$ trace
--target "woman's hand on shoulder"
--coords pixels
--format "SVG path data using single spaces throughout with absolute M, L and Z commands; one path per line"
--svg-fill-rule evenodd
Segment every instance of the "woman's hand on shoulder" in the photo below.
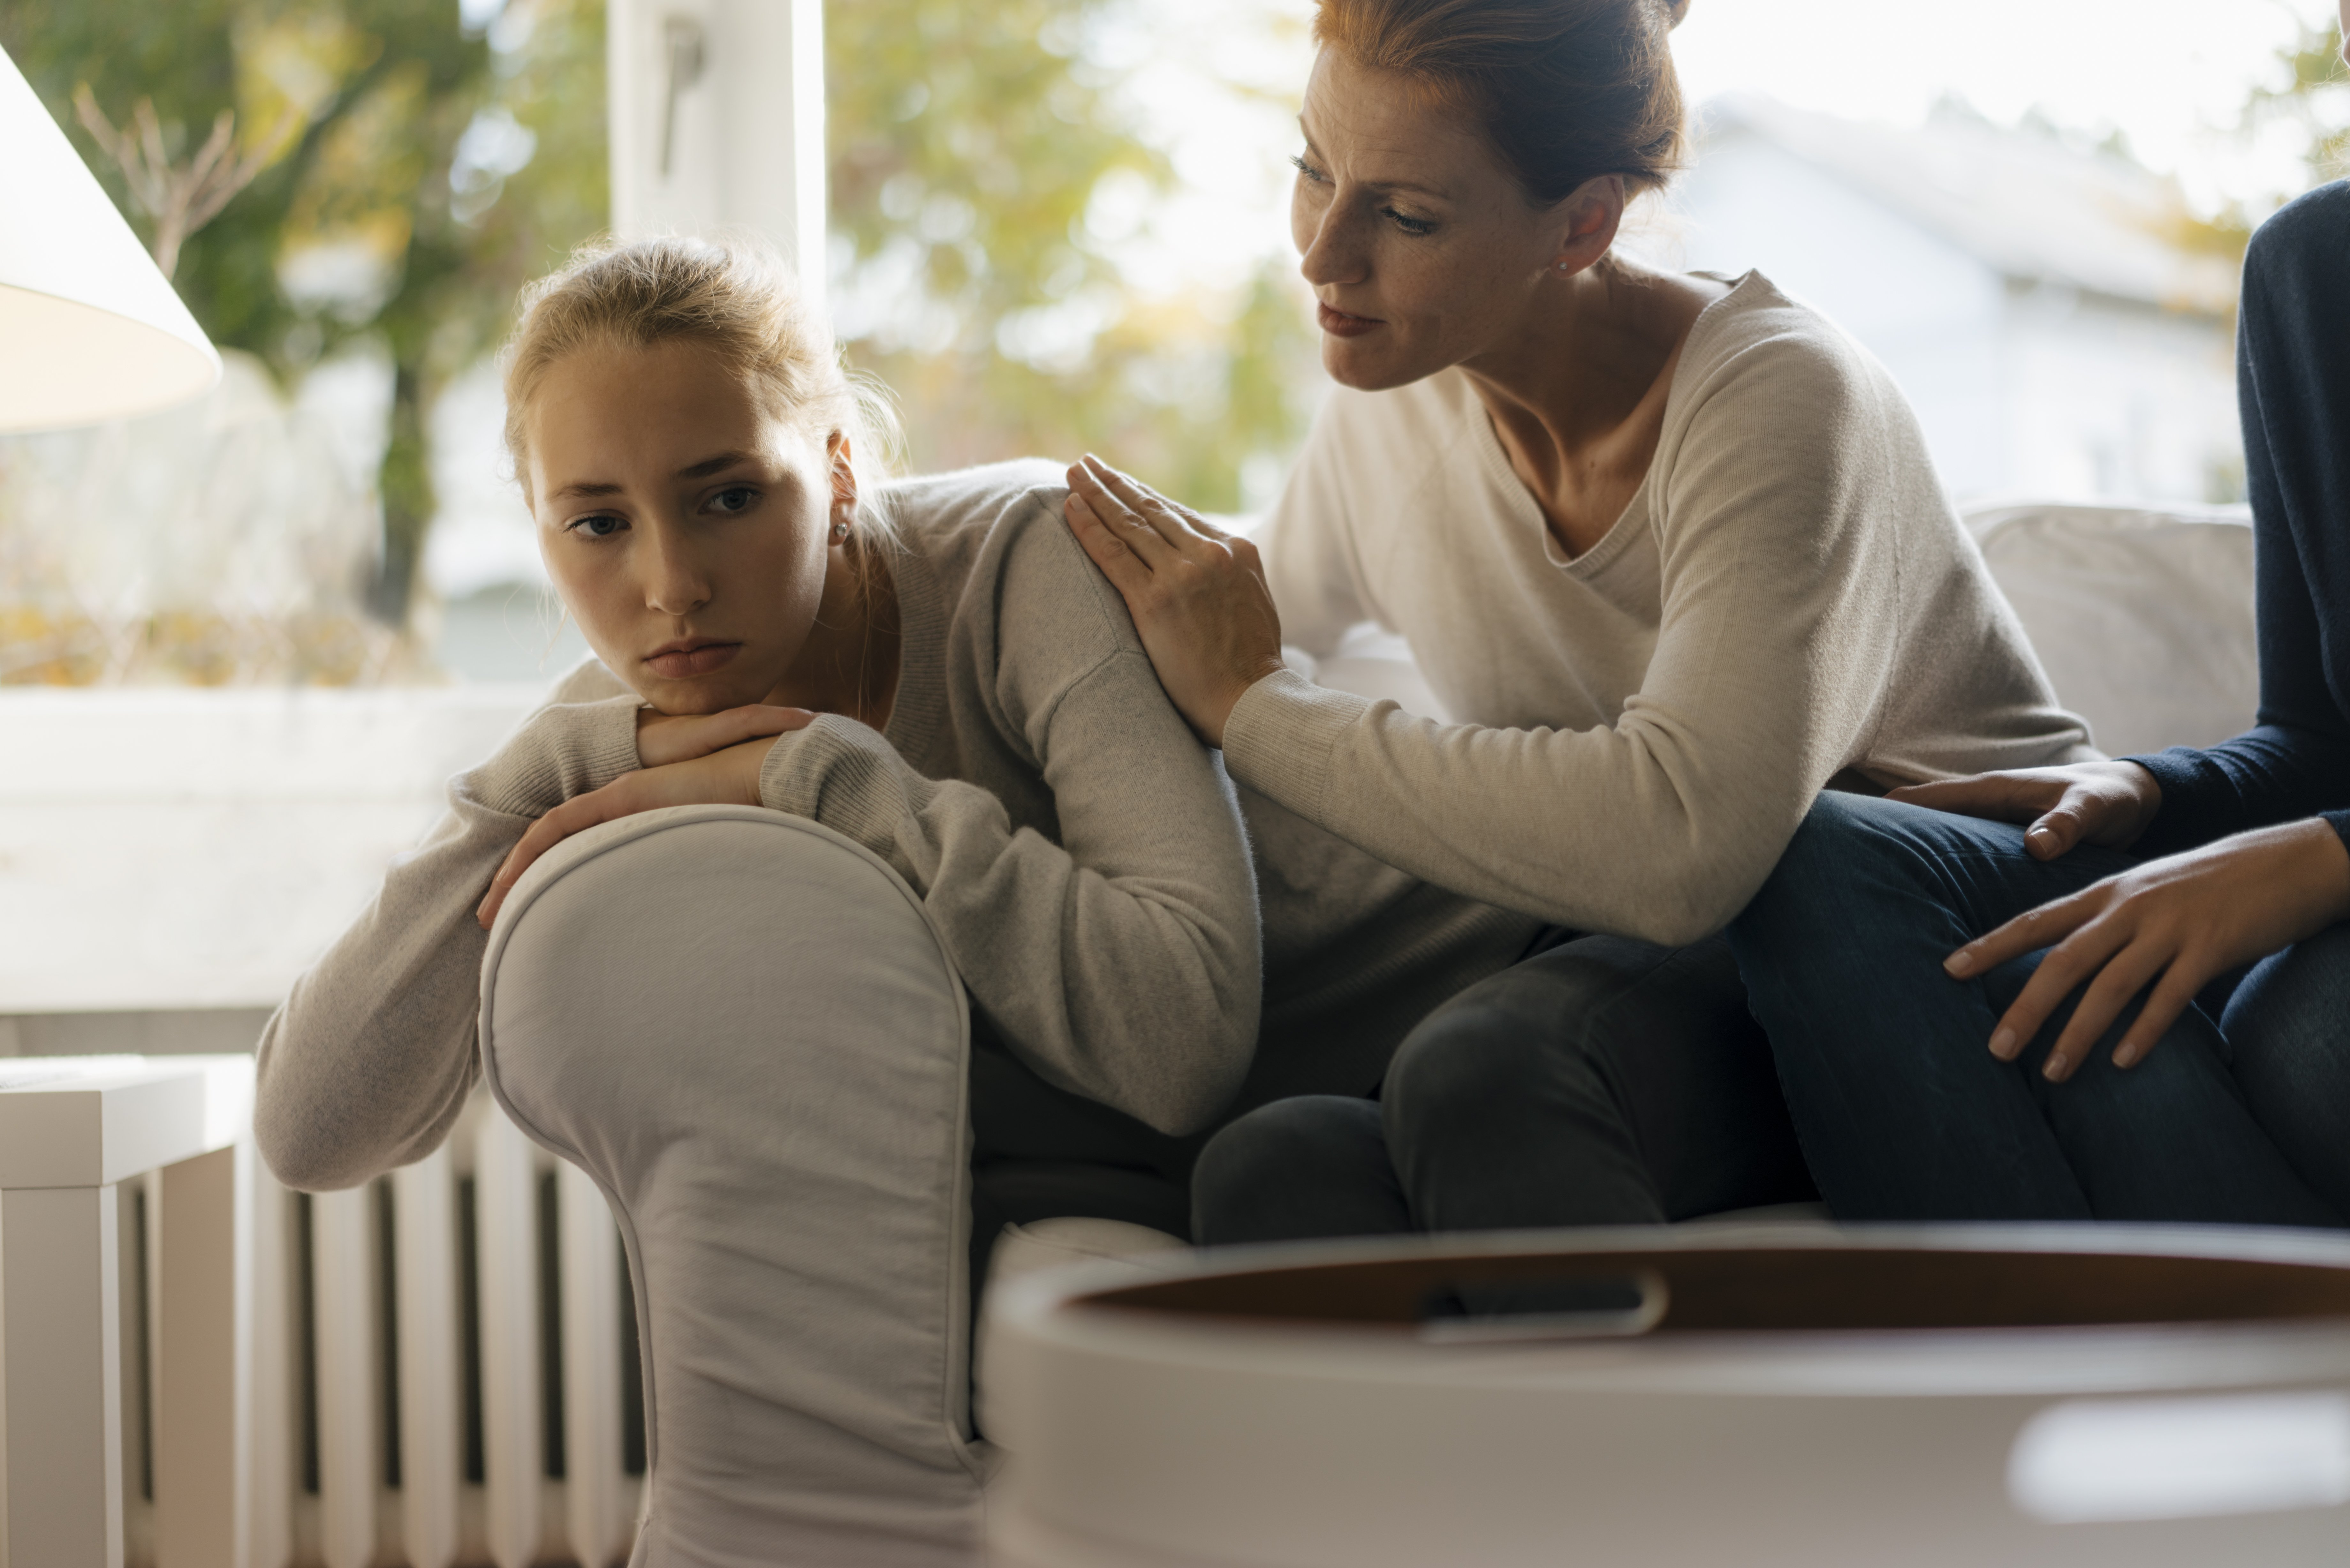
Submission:
M 649 769 L 693 759 L 758 738 L 772 737 L 806 726 L 816 715 L 803 709 L 768 704 L 748 704 L 707 715 L 666 715 L 649 708 L 639 709 L 637 719 L 637 744 L 640 766 Z
M 655 720 L 662 738 L 650 753 L 644 741 L 648 725 L 640 721 L 639 754 L 671 754 L 680 757 L 621 775 L 609 784 L 564 802 L 535 822 L 501 864 L 476 914 L 482 928 L 490 929 L 513 887 L 535 861 L 567 837 L 603 823 L 660 807 L 699 804 L 759 805 L 761 772 L 777 732 L 802 728 L 816 716 L 798 709 L 745 709 L 681 720 Z M 723 720 L 759 712 L 792 716 L 776 730 L 753 729 L 753 740 L 728 742 Z
M 2098 762 L 1985 774 L 1964 778 L 1902 787 L 1890 792 L 1889 799 L 1957 815 L 2029 825 L 2024 836 L 2027 851 L 2040 860 L 2053 860 L 2082 843 L 2126 850 L 2144 834 L 2161 807 L 2160 785 L 2146 769 L 2126 761 Z
M 1196 733 L 1210 746 L 1222 746 L 1226 721 L 1242 695 L 1260 678 L 1282 667 L 1279 619 L 1254 546 L 1090 456 L 1070 469 L 1066 518 L 1078 542 L 1123 597 L 1164 690 Z
M 1990 1044 L 1994 1055 L 2012 1061 L 2068 994 L 2087 988 L 2042 1068 L 2050 1080 L 2068 1078 L 2132 998 L 2147 990 L 2144 1007 L 2114 1051 L 2115 1064 L 2126 1068 L 2140 1061 L 2207 983 L 2235 968 L 2259 960 L 2350 918 L 2350 852 L 2329 823 L 2314 820 L 2241 834 L 2193 851 L 2152 861 L 2022 915 L 1952 953 L 1945 966 L 1955 978 L 1969 979 L 2028 952 L 2054 946 L 2001 1021 Z

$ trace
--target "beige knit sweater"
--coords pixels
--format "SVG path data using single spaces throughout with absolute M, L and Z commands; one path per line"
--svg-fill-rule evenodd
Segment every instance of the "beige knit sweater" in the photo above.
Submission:
M 764 804 L 822 822 L 877 852 L 910 882 L 939 926 L 983 1025 L 1045 1081 L 1176 1132 L 1285 1093 L 1367 1093 L 1403 1033 L 1445 996 L 1515 960 L 1538 922 L 1430 888 L 1263 800 L 1243 800 L 1166 701 L 1121 602 L 1082 554 L 1060 517 L 1060 470 L 1027 462 L 913 482 L 892 492 L 905 545 L 890 560 L 903 630 L 899 687 L 885 732 L 834 714 L 777 741 L 762 771 Z M 296 986 L 261 1041 L 255 1130 L 280 1179 L 309 1189 L 348 1186 L 431 1152 L 448 1133 L 476 1075 L 479 973 L 487 941 L 473 913 L 502 858 L 536 815 L 636 766 L 636 696 L 593 660 L 574 670 L 491 759 L 450 784 L 450 810 L 418 849 L 393 867 L 373 904 Z
M 1833 781 L 1875 786 L 2092 756 L 2083 722 L 2059 708 L 2022 631 L 1943 494 L 1912 412 L 1882 367 L 1825 319 L 1750 272 L 1695 322 L 1669 386 L 1661 439 L 1642 488 L 1602 542 L 1574 560 L 1562 554 L 1464 376 L 1451 370 L 1393 391 L 1333 393 L 1259 542 L 1287 640 L 1319 655 L 1366 618 L 1409 638 L 1434 691 L 1461 723 L 1439 723 L 1277 672 L 1246 692 L 1225 730 L 1225 763 L 1235 779 L 1374 855 L 1443 888 L 1575 928 L 1685 944 L 1725 925 L 1759 888 L 1816 794 Z

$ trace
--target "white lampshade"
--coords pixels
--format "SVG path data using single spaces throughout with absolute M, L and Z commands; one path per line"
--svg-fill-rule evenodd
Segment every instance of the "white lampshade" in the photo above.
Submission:
M 221 376 L 219 355 L 12 61 L 0 51 L 0 433 L 59 429 L 160 410 L 206 391 Z

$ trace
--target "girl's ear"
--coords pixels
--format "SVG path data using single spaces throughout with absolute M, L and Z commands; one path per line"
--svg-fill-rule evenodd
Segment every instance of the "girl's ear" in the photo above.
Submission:
M 850 439 L 847 432 L 836 431 L 827 438 L 827 453 L 830 473 L 833 513 L 836 518 L 853 516 L 858 499 L 858 483 L 853 464 L 853 452 Z

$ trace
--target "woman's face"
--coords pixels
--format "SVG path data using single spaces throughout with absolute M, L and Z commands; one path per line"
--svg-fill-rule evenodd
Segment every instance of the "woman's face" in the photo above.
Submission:
M 700 345 L 671 340 L 645 349 L 608 344 L 588 347 L 556 363 L 545 375 L 525 420 L 530 488 L 543 555 L 555 585 L 599 659 L 663 714 L 704 714 L 763 701 L 782 682 L 813 628 L 827 568 L 832 514 L 854 504 L 853 488 L 841 497 L 827 472 L 847 473 L 825 444 L 768 414 L 745 384 Z
M 1292 196 L 1293 237 L 1317 299 L 1326 370 L 1343 385 L 1367 390 L 1398 387 L 1509 345 L 1533 306 L 1535 291 L 1563 260 L 1577 271 L 1604 254 L 1622 206 L 1619 182 L 1596 180 L 1555 207 L 1538 210 L 1482 135 L 1454 114 L 1423 103 L 1409 81 L 1393 73 L 1367 69 L 1325 49 L 1313 69 L 1300 119 L 1305 140 Z

